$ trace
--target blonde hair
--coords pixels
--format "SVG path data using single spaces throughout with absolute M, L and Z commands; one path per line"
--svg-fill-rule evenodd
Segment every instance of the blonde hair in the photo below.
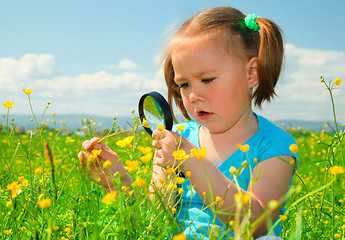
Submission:
M 264 18 L 258 18 L 254 21 L 260 26 L 260 32 L 251 30 L 246 27 L 244 21 L 245 15 L 238 10 L 230 7 L 217 7 L 202 11 L 187 20 L 171 38 L 164 55 L 164 74 L 166 83 L 168 90 L 168 101 L 171 108 L 173 100 L 185 118 L 190 119 L 190 118 L 183 104 L 179 89 L 174 80 L 175 75 L 172 63 L 171 54 L 176 44 L 193 39 L 221 36 L 224 40 L 225 45 L 230 54 L 233 54 L 241 60 L 248 60 L 253 57 L 258 57 L 258 73 L 259 83 L 252 96 L 255 105 L 260 107 L 265 100 L 270 101 L 275 95 L 274 87 L 275 87 L 279 77 L 282 65 L 284 52 L 282 34 L 280 28 L 276 24 L 269 20 Z

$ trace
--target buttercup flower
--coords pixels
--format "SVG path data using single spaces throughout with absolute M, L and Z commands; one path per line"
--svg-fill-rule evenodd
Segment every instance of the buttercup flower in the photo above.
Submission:
M 116 144 L 116 145 L 121 147 L 122 148 L 126 147 L 127 145 L 130 149 L 132 147 L 131 143 L 134 139 L 134 136 L 128 136 L 130 137 L 126 137 L 125 139 L 117 141 Z
M 337 85 L 341 85 L 341 79 L 340 78 L 336 78 L 334 81 L 335 84 Z
M 125 168 L 127 171 L 131 173 L 133 171 L 137 170 L 138 166 L 139 166 L 139 162 L 135 160 L 131 161 L 132 160 L 128 160 L 124 163 L 127 165 Z
M 182 234 L 175 235 L 173 238 L 173 240 L 186 240 L 186 237 L 184 233 L 180 233 Z
M 333 166 L 329 168 L 329 172 L 334 175 L 341 174 L 345 172 L 344 168 L 341 166 Z
M 5 108 L 9 108 L 8 109 L 13 107 L 15 103 L 10 101 L 7 101 L 2 103 Z
M 289 150 L 293 153 L 296 154 L 298 151 L 298 146 L 295 144 L 293 144 L 289 146 Z
M 35 174 L 39 175 L 42 174 L 42 170 L 43 171 L 41 167 L 39 167 L 35 169 Z
M 38 203 L 41 208 L 45 208 L 50 206 L 52 202 L 51 201 L 48 197 L 47 199 L 40 200 Z
M 92 150 L 91 152 L 93 156 L 94 160 L 95 159 L 99 156 L 102 151 L 102 149 L 98 150 Z
M 19 185 L 17 181 L 15 181 L 13 182 L 12 183 L 7 185 L 7 189 L 11 191 L 12 197 L 13 198 L 18 197 L 16 196 L 22 192 L 22 186 L 20 183 Z
M 250 148 L 249 149 L 249 145 L 245 144 L 246 145 L 237 144 L 237 147 L 243 152 L 248 152 Z
M 185 177 L 190 177 L 191 175 L 191 171 L 187 171 L 185 175 L 187 176 Z
M 287 218 L 287 216 L 285 215 L 279 215 L 280 219 L 282 220 L 286 220 Z
M 159 124 L 157 127 L 157 128 L 159 131 L 163 131 L 164 129 L 164 125 L 163 124 Z
M 147 162 L 151 161 L 152 157 L 153 157 L 153 153 L 151 152 L 149 152 L 149 153 L 145 155 L 140 158 L 142 162 L 146 163 Z
M 23 89 L 23 92 L 28 95 L 30 95 L 33 91 L 33 89 Z
M 103 163 L 103 168 L 108 169 L 110 169 L 112 166 L 112 162 L 108 160 Z
M 179 184 L 183 184 L 185 181 L 185 179 L 181 177 L 176 177 L 176 182 Z
M 202 147 L 201 149 L 192 149 L 191 152 L 193 155 L 194 156 L 198 159 L 204 159 L 206 156 L 206 147 Z
M 247 193 L 248 194 L 244 194 L 242 197 L 242 204 L 244 205 L 248 204 L 249 201 L 251 197 L 251 194 Z
M 184 150 L 176 150 L 178 151 L 174 151 L 172 154 L 173 157 L 177 160 L 184 160 L 188 158 L 190 156 L 186 154 Z
M 115 191 L 111 191 L 111 192 L 106 194 L 102 199 L 101 201 L 106 204 L 110 204 L 110 203 L 114 202 L 117 195 L 117 192 Z
M 177 131 L 183 131 L 185 126 L 186 125 L 180 125 L 176 127 Z
M 142 178 L 138 178 L 134 181 L 134 185 L 141 188 L 145 186 L 146 184 L 146 180 Z
M 12 232 L 11 228 L 10 230 L 4 230 L 5 234 L 10 235 Z
M 142 124 L 143 122 L 143 126 L 146 128 L 150 128 L 150 127 L 146 119 L 144 117 Z
M 148 154 L 148 153 L 152 152 L 152 148 L 151 147 L 147 147 L 139 146 L 137 148 L 140 152 L 144 154 Z
M 236 174 L 237 173 L 237 169 L 235 167 L 231 166 L 229 170 L 230 173 L 232 174 Z

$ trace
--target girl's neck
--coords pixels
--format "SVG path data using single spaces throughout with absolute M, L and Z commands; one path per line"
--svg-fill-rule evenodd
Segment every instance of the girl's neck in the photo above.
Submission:
M 199 132 L 199 142 L 201 147 L 206 147 L 208 153 L 206 157 L 216 165 L 218 165 L 229 157 L 238 149 L 237 144 L 243 144 L 253 136 L 259 129 L 258 121 L 254 113 L 250 111 L 241 118 L 232 128 L 225 132 L 221 133 L 214 133 L 210 132 L 206 127 L 201 126 Z

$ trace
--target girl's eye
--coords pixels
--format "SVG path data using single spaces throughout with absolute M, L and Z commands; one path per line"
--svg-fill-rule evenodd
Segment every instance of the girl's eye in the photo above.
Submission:
M 205 78 L 207 79 L 202 79 L 202 82 L 207 84 L 208 83 L 209 83 L 215 79 L 216 78 Z
M 178 84 L 178 86 L 181 90 L 181 88 L 185 88 L 189 86 L 189 83 L 181 83 L 183 84 Z

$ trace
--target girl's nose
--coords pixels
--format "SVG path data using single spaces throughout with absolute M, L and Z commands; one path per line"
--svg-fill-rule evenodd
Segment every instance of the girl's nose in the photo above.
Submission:
M 203 93 L 201 89 L 197 88 L 192 88 L 192 89 L 189 96 L 189 100 L 194 103 L 200 101 L 202 102 L 205 101 L 205 98 Z

